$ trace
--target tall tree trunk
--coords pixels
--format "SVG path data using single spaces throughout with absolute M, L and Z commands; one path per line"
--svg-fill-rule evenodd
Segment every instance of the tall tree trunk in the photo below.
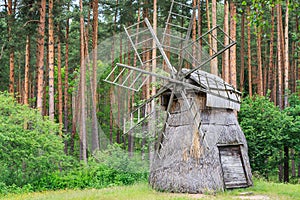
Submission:
M 91 87 L 92 95 L 92 153 L 100 148 L 99 145 L 98 125 L 97 116 L 96 105 L 97 107 L 97 53 L 98 33 L 98 0 L 94 0 L 93 3 L 93 48 L 92 46 L 93 50 L 93 55 L 92 61 L 93 59 L 92 78 L 92 85 L 91 83 L 92 89 Z
M 282 182 L 283 180 L 283 166 L 281 162 L 282 160 L 282 151 L 279 152 L 280 156 L 279 155 L 280 159 L 280 163 L 278 165 L 278 176 L 279 182 Z
M 288 34 L 289 30 L 288 25 L 289 27 L 289 0 L 286 0 L 285 26 L 284 33 L 284 107 L 287 107 L 288 105 L 288 101 L 289 83 L 289 38 Z
M 43 101 L 43 109 L 42 107 L 43 112 L 43 116 L 48 116 L 49 111 L 48 107 L 49 108 L 48 102 L 47 95 L 46 96 L 49 80 L 50 79 L 44 78 L 43 87 L 43 92 L 44 96 Z M 48 54 L 49 50 L 49 45 L 46 45 L 46 55 L 47 53 L 46 57 L 45 55 L 46 59 L 44 73 L 45 74 L 47 75 L 44 77 L 48 77 L 49 71 L 49 58 Z M 48 41 L 44 42 L 48 44 Z
M 68 121 L 69 106 L 68 101 L 69 103 L 69 96 L 68 92 L 69 86 L 69 48 L 69 17 L 66 21 L 66 26 L 65 43 L 65 66 L 64 73 L 65 71 L 64 86 L 64 130 L 66 134 L 68 133 L 69 119 Z M 67 155 L 68 152 L 68 143 L 66 139 L 65 142 L 64 150 Z M 68 9 L 69 11 L 70 4 L 68 4 Z
M 22 83 L 21 76 L 21 67 L 20 60 L 21 62 L 20 54 L 19 52 L 18 56 L 18 60 L 17 58 L 18 62 L 18 80 L 17 84 L 18 82 L 17 91 L 18 96 L 17 97 L 17 101 L 18 103 L 22 103 L 22 90 L 23 92 L 21 81 Z
M 276 72 L 274 68 L 273 58 L 274 54 L 274 33 L 275 29 L 274 20 L 274 7 L 272 7 L 271 14 L 271 28 L 270 45 L 269 62 L 268 82 L 268 89 L 272 90 L 271 94 L 271 98 L 274 103 L 276 98 L 274 95 L 275 94 L 276 96 L 276 90 L 273 89 L 272 86 L 276 80 L 277 79 L 273 79 L 274 75 L 274 72 L 276 75 Z
M 48 4 L 49 14 L 49 27 L 48 32 L 49 36 L 48 47 L 49 68 L 49 119 L 53 121 L 54 119 L 55 110 L 54 109 L 54 31 L 53 12 L 53 0 L 49 0 L 49 6 Z
M 241 44 L 240 53 L 241 59 L 240 76 L 240 91 L 242 92 L 244 88 L 244 76 L 245 60 L 244 58 L 245 54 L 245 49 L 244 45 L 245 41 L 245 13 L 243 12 L 242 11 L 241 28 Z
M 285 108 L 288 107 L 288 102 L 289 82 L 289 38 L 288 34 L 289 28 L 288 29 L 289 21 L 289 0 L 286 0 L 286 12 L 285 21 L 284 40 L 285 38 L 284 47 L 284 106 Z M 284 150 L 284 182 L 289 182 L 289 149 L 287 145 L 285 143 Z
M 235 45 L 230 48 L 230 83 L 235 87 L 237 87 L 236 74 L 236 47 Z M 230 36 L 233 41 L 236 41 L 236 6 L 234 2 L 232 1 L 230 1 Z
M 282 105 L 282 69 L 282 50 L 281 33 L 280 24 L 282 23 L 281 12 L 281 5 L 279 2 L 276 6 L 277 12 L 277 51 L 278 57 L 277 61 L 278 75 L 278 104 L 281 109 L 283 108 Z
M 110 143 L 112 143 L 113 129 L 113 114 L 114 96 L 114 91 L 112 85 L 110 88 L 110 94 L 109 92 L 110 100 L 110 129 L 109 133 L 110 137 Z M 112 64 L 111 68 L 113 69 L 115 66 L 115 61 L 114 63 L 115 58 L 114 53 L 115 55 L 115 42 L 116 36 L 115 38 L 116 33 L 116 29 L 117 25 L 116 20 L 117 22 L 117 17 L 118 11 L 116 6 L 115 10 L 114 17 L 113 38 L 111 51 L 111 53 L 112 59 L 111 57 L 112 63 L 110 64 Z M 117 130 L 117 133 L 116 142 L 120 144 L 121 142 L 120 134 L 120 130 Z M 114 77 L 112 73 L 111 79 L 113 82 Z M 116 5 L 118 5 L 118 0 L 116 0 Z M 119 109 L 119 101 L 118 103 L 118 111 Z M 120 44 L 121 46 L 121 41 Z
M 211 28 L 210 12 L 209 6 L 209 2 L 210 1 L 206 0 L 206 11 L 207 23 L 207 27 L 209 31 Z M 211 36 L 209 33 L 208 38 L 209 41 L 208 42 L 211 47 L 212 45 Z M 213 53 L 211 48 L 209 48 L 209 52 L 210 56 L 212 56 L 212 52 Z M 212 62 L 210 62 L 210 67 L 212 73 Z
M 290 87 L 291 93 L 296 93 L 297 79 L 296 75 L 297 73 L 297 59 L 292 59 L 291 64 L 290 70 L 291 68 L 290 75 L 291 73 L 290 81 L 291 79 L 290 83 Z M 291 50 L 291 55 L 295 55 L 296 51 L 296 42 L 294 41 L 292 41 Z
M 26 105 L 28 105 L 29 91 L 29 77 L 30 61 L 30 37 L 28 34 L 26 37 L 26 41 L 25 64 L 24 82 L 24 94 L 23 103 Z
M 151 134 L 151 136 L 149 136 L 154 138 L 156 135 L 156 118 L 155 105 L 155 101 L 152 101 L 151 104 L 151 109 L 152 117 L 150 121 L 149 122 L 149 127 Z M 154 0 L 153 3 L 153 29 L 155 34 L 157 34 L 157 0 Z M 157 65 L 156 58 L 156 47 L 157 49 L 156 44 L 154 39 L 152 42 L 152 72 L 155 73 L 156 71 L 156 63 Z M 154 142 L 152 141 L 150 141 L 149 148 L 149 156 L 150 160 L 152 160 L 154 155 Z M 151 96 L 154 96 L 156 93 L 156 86 L 155 88 L 156 77 L 154 76 L 152 76 L 152 85 L 151 92 Z M 196 38 L 196 17 L 194 17 L 193 26 L 193 40 L 195 36 Z M 196 0 L 193 0 L 193 5 L 196 5 Z M 193 48 L 193 52 L 194 54 L 194 50 Z
M 295 150 L 293 149 L 290 150 L 291 152 L 290 151 L 291 155 L 291 169 L 292 167 L 291 174 L 292 178 L 295 178 L 296 176 L 296 169 L 295 154 Z
M 9 83 L 9 93 L 13 94 L 14 96 L 14 81 L 15 83 L 14 76 L 14 51 L 12 38 L 12 34 L 13 18 L 14 18 L 13 14 L 13 4 L 12 0 L 8 0 L 7 8 L 8 20 L 7 26 L 8 32 L 8 39 L 10 47 L 9 48 L 9 64 L 10 68 Z
M 197 27 L 196 16 L 193 17 L 192 30 L 192 41 L 196 41 Z M 193 45 L 192 51 L 192 55 L 195 59 L 197 57 L 196 52 L 196 46 Z M 197 0 L 193 0 L 192 5 L 193 3 L 193 7 L 195 7 L 197 3 Z M 193 68 L 196 67 L 196 63 L 194 59 L 192 64 L 191 62 Z M 183 26 L 183 24 L 180 25 Z M 179 47 L 182 48 L 182 47 L 183 46 Z
M 37 59 L 36 57 L 37 67 L 37 109 L 39 109 L 40 113 L 43 114 L 43 99 L 44 95 L 43 92 L 44 72 L 44 43 L 45 29 L 45 25 L 46 5 L 46 0 L 41 0 L 40 6 L 39 9 L 40 16 L 38 29 L 37 48 Z
M 63 126 L 63 96 L 62 81 L 61 64 L 62 60 L 61 55 L 61 42 L 59 34 L 60 34 L 60 26 L 58 26 L 57 29 L 58 33 L 57 40 L 57 60 L 58 84 L 58 115 L 60 130 L 62 130 Z
M 81 102 L 80 111 L 80 136 L 82 148 L 82 153 L 81 158 L 87 165 L 87 149 L 86 130 L 86 114 L 85 103 L 86 105 L 85 98 L 86 75 L 85 56 L 85 51 L 84 30 L 84 22 L 83 9 L 83 5 L 82 0 L 79 1 L 80 9 L 80 91 L 81 89 L 80 96 L 80 104 Z
M 198 36 L 199 38 L 202 34 L 202 7 L 203 3 L 202 5 L 202 0 L 198 0 L 197 2 L 198 10 Z M 202 41 L 203 40 L 199 39 L 199 49 L 201 53 L 202 51 Z M 202 60 L 202 56 L 200 52 L 198 55 L 198 59 L 201 61 Z
M 142 124 L 142 147 L 141 156 L 142 154 L 142 159 L 144 159 L 146 155 L 144 150 L 146 146 L 146 139 L 144 130 L 147 130 L 148 126 L 148 123 L 146 122 Z M 142 88 L 142 99 L 148 99 L 149 95 L 150 97 L 149 86 L 149 81 L 146 81 L 146 83 Z M 143 6 L 143 13 L 142 11 L 143 18 L 149 17 L 148 16 L 148 6 L 147 8 L 148 1 L 145 1 Z M 144 61 L 146 61 L 150 59 L 148 52 L 144 53 L 143 52 L 142 59 Z M 169 36 L 166 38 L 165 38 L 167 46 L 171 46 L 170 41 L 171 43 L 171 40 Z M 149 64 L 147 63 L 145 67 L 147 71 L 148 69 L 149 71 Z M 170 58 L 170 53 L 171 52 L 167 51 L 167 57 Z M 170 27 L 169 25 L 167 28 L 168 29 L 167 32 L 169 35 Z M 146 113 L 150 113 L 148 112 L 150 111 L 145 109 L 144 112 Z M 166 66 L 164 61 L 165 68 L 169 69 Z M 146 28 L 146 26 L 144 23 L 144 28 Z M 144 49 L 145 49 L 144 45 L 143 48 Z
M 281 110 L 283 108 L 282 105 L 282 65 L 282 49 L 281 34 L 281 29 L 280 27 L 282 22 L 281 13 L 281 6 L 280 2 L 276 5 L 277 15 L 277 59 L 278 77 L 278 104 Z M 282 167 L 282 163 L 279 163 L 278 177 L 280 182 L 282 182 L 282 171 L 283 173 Z M 282 152 L 280 152 L 280 158 L 283 158 L 282 157 Z M 281 162 L 282 159 L 280 159 Z
M 262 59 L 261 42 L 261 29 L 260 27 L 256 27 L 257 33 L 257 54 L 258 70 L 258 74 L 257 81 L 258 79 L 257 90 L 257 94 L 261 96 L 263 96 L 263 81 L 262 64 Z
M 121 101 L 117 101 L 118 106 L 117 123 L 118 124 L 120 124 L 121 118 L 122 106 L 123 106 Z M 123 41 L 122 35 L 118 35 L 120 36 L 119 40 L 120 38 L 120 51 L 119 58 L 120 62 L 122 62 L 123 54 L 123 48 L 122 39 Z M 113 109 L 113 107 L 116 101 L 114 94 L 113 92 L 113 98 L 111 109 Z M 123 142 L 125 148 L 126 145 L 125 142 L 126 144 L 126 139 L 124 135 L 122 135 L 122 141 L 120 142 Z M 121 88 L 119 87 L 118 86 L 117 93 L 119 97 L 121 93 Z M 112 144 L 113 140 L 113 134 L 111 134 L 110 137 L 110 141 Z M 112 110 L 111 111 L 112 113 Z
M 230 80 L 229 75 L 230 75 L 229 64 L 229 55 L 230 51 L 228 50 L 227 49 L 224 53 L 224 61 L 223 79 L 224 79 L 226 83 L 227 81 L 229 84 Z M 228 0 L 225 0 L 224 5 L 224 31 L 228 36 L 229 34 L 229 4 Z M 229 45 L 229 39 L 230 38 L 226 37 L 224 39 L 224 44 L 225 46 Z
M 253 94 L 252 89 L 252 73 L 251 56 L 251 27 L 250 20 L 248 20 L 247 23 L 248 23 L 247 26 L 247 36 L 248 34 L 247 43 L 247 47 L 248 51 L 247 49 L 248 57 L 248 85 L 249 95 L 251 98 Z M 250 13 L 250 6 L 248 6 L 247 9 L 247 14 L 249 17 Z
M 157 0 L 153 0 L 153 29 L 155 34 L 157 34 Z M 154 40 L 153 39 L 152 46 L 153 50 L 152 51 L 152 72 L 156 73 L 156 63 L 157 65 L 156 59 L 155 59 L 157 55 L 156 48 L 156 44 Z M 151 94 L 152 96 L 156 94 L 156 89 L 155 84 L 153 84 L 152 87 Z M 155 83 L 156 82 L 156 78 L 154 75 L 152 78 L 152 82 Z M 153 107 L 156 105 L 152 105 L 152 109 L 156 109 Z
M 262 67 L 263 73 L 263 95 L 266 96 L 268 88 L 267 89 L 268 84 L 267 86 L 268 77 L 269 67 L 267 64 L 268 56 L 267 48 L 263 48 L 264 52 L 263 50 L 264 57 L 263 55 L 262 65 L 263 69 Z M 265 46 L 267 46 L 266 44 Z
M 216 0 L 212 0 L 212 26 L 213 28 L 216 27 L 217 23 L 217 2 Z M 211 61 L 211 73 L 215 75 L 218 75 L 218 59 L 217 57 L 212 60 Z M 214 54 L 217 52 L 217 39 L 216 41 L 217 35 L 217 31 L 215 28 L 212 32 L 212 46 Z
M 285 145 L 284 148 L 284 182 L 287 183 L 289 182 L 289 150 L 288 146 Z

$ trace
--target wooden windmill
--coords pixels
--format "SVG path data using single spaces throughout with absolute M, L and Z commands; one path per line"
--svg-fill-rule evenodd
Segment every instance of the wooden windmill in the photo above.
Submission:
M 139 91 L 151 77 L 162 80 L 160 88 L 154 96 L 145 100 L 143 104 L 133 109 L 124 124 L 124 134 L 134 132 L 135 127 L 151 117 L 155 111 L 153 102 L 158 99 L 166 114 L 163 120 L 163 129 L 156 132 L 155 139 L 155 149 L 151 160 L 150 183 L 155 189 L 176 192 L 200 193 L 208 191 L 215 191 L 230 188 L 247 187 L 252 185 L 252 175 L 248 156 L 246 139 L 237 121 L 234 110 L 239 110 L 240 104 L 240 92 L 217 76 L 213 75 L 202 70 L 210 61 L 218 56 L 236 43 L 217 26 L 209 30 L 194 41 L 190 40 L 193 21 L 197 11 L 197 6 L 192 6 L 188 4 L 172 0 L 166 26 L 161 37 L 156 34 L 147 18 L 140 22 L 124 28 L 128 38 L 141 66 L 136 67 L 118 63 L 116 65 L 104 81 L 132 91 Z M 163 64 L 159 72 L 150 70 L 153 60 Z M 143 56 L 148 52 L 152 53 L 153 49 L 157 49 L 157 57 Z M 218 50 L 212 48 L 211 43 L 212 39 L 218 44 Z M 170 52 L 176 55 L 171 58 L 166 54 Z M 226 45 L 222 42 L 226 38 L 230 42 Z M 190 65 L 190 69 L 183 68 Z

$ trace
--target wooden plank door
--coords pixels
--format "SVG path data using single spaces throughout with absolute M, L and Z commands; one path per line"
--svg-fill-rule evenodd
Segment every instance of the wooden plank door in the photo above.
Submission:
M 248 185 L 244 167 L 242 158 L 241 154 L 240 145 L 231 145 L 229 146 L 219 146 L 219 151 L 220 159 L 222 167 L 224 180 L 225 187 L 226 189 L 233 188 L 247 187 Z

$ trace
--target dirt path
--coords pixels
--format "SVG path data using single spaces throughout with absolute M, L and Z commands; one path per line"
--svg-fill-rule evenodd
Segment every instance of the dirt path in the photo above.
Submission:
M 256 194 L 256 195 L 251 192 L 244 192 L 246 193 L 241 193 L 237 196 L 232 198 L 234 198 L 244 200 L 270 200 L 270 197 L 269 197 L 265 195 L 260 195 Z M 171 195 L 174 196 L 183 197 L 181 196 L 187 197 L 191 199 L 218 199 L 218 196 L 209 195 L 201 194 L 175 194 Z

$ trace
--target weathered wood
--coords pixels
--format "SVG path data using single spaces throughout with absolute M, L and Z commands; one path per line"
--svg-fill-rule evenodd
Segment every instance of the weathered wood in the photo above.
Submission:
M 160 157 L 156 156 L 152 161 L 150 175 L 150 183 L 154 189 L 176 192 L 201 193 L 205 192 L 220 191 L 229 188 L 247 187 L 252 185 L 252 175 L 247 150 L 247 145 L 245 137 L 239 125 L 234 113 L 232 109 L 212 108 L 206 106 L 207 97 L 205 93 L 194 93 L 190 91 L 186 94 L 191 104 L 193 102 L 198 105 L 198 112 L 201 119 L 201 124 L 200 128 L 204 134 L 209 148 L 204 148 L 203 142 L 204 140 L 199 132 L 195 132 L 191 113 L 186 111 L 183 100 L 180 97 L 175 100 L 170 111 L 167 128 L 165 130 L 165 138 L 162 142 L 163 147 L 158 151 Z M 230 151 L 218 151 L 221 149 L 230 149 Z
M 239 145 L 231 145 L 229 146 L 223 146 L 219 147 L 221 165 L 222 165 L 223 174 L 225 186 L 226 188 L 230 188 L 237 187 L 242 185 L 246 186 L 248 185 L 243 164 L 242 163 L 242 158 L 241 154 L 240 147 Z

